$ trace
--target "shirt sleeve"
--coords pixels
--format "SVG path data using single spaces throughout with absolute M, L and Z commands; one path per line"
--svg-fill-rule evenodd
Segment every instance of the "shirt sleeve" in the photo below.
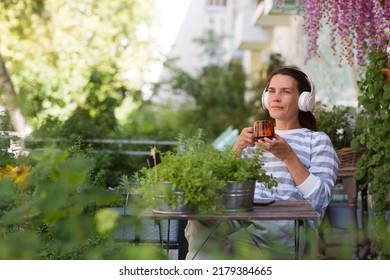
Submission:
M 331 196 L 335 187 L 338 172 L 339 160 L 329 137 L 324 133 L 320 132 L 312 135 L 312 139 L 310 165 L 308 169 L 311 174 L 309 176 L 304 182 L 297 187 L 305 198 L 309 200 L 321 218 L 323 217 L 326 209 L 330 202 Z

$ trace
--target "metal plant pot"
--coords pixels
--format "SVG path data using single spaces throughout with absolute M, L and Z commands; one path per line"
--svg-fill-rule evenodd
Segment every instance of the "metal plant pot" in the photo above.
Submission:
M 168 213 L 183 214 L 191 212 L 186 202 L 184 192 L 179 190 L 174 189 L 173 192 L 177 197 L 177 202 L 178 202 L 176 206 L 174 206 L 166 202 L 166 196 L 164 195 L 159 195 L 155 196 L 155 202 L 156 207 L 152 210 L 157 213 Z M 162 183 L 168 188 L 171 188 L 172 184 L 173 183 L 167 182 Z
M 239 184 L 234 181 L 227 181 L 227 186 L 226 190 L 223 195 L 224 212 L 234 212 L 251 211 L 253 208 L 253 204 L 255 185 L 255 181 L 249 180 Z

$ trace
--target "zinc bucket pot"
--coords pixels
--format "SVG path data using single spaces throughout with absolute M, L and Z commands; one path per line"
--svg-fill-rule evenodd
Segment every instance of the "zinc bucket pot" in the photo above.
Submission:
M 239 184 L 235 181 L 227 181 L 227 186 L 225 191 L 223 195 L 224 212 L 236 212 L 251 211 L 253 208 L 253 204 L 255 185 L 255 181 L 249 180 Z
M 159 195 L 155 196 L 156 206 L 153 210 L 156 213 L 169 214 L 167 213 L 182 214 L 190 213 L 191 212 L 188 206 L 187 205 L 183 191 L 177 190 L 176 189 L 172 192 L 177 196 L 178 205 L 174 207 L 170 204 L 165 201 L 166 198 L 165 195 Z M 162 183 L 168 188 L 171 188 L 172 184 L 173 183 L 167 182 Z

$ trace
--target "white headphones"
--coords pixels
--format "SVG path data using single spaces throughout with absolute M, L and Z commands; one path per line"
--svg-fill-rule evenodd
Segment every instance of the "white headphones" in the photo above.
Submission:
M 311 111 L 314 109 L 315 103 L 315 92 L 314 85 L 309 77 L 301 71 L 304 74 L 310 85 L 311 90 L 310 92 L 306 91 L 302 92 L 299 97 L 298 104 L 299 110 L 304 111 L 304 112 Z M 268 98 L 269 94 L 267 90 L 268 86 L 264 89 L 262 97 L 262 105 L 264 109 L 268 109 Z

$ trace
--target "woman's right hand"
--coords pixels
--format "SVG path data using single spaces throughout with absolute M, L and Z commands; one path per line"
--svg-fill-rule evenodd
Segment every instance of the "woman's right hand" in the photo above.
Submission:
M 255 142 L 253 136 L 253 127 L 245 127 L 241 132 L 233 146 L 232 149 L 237 152 L 242 152 L 245 148 L 249 146 L 253 147 L 255 144 Z

